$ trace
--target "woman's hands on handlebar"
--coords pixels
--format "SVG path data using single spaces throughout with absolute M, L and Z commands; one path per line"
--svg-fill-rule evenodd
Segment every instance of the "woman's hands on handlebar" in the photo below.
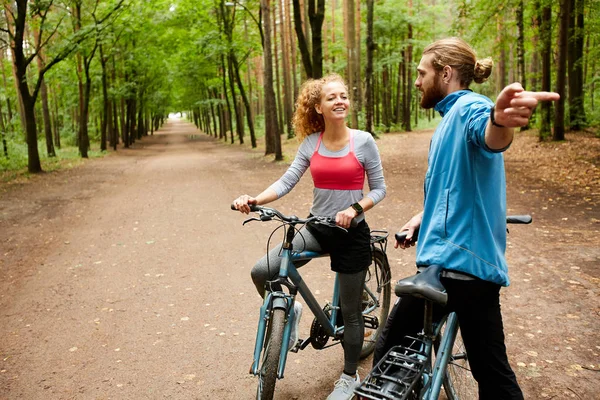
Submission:
M 337 225 L 343 228 L 347 229 L 351 227 L 352 226 L 356 226 L 356 223 L 353 224 L 353 219 L 357 216 L 355 210 L 351 208 L 344 210 L 337 213 L 336 216 L 335 221 Z
M 257 199 L 251 196 L 247 195 L 242 195 L 235 199 L 232 203 L 232 208 L 233 208 L 243 213 L 248 214 L 249 214 L 251 210 L 250 205 L 257 205 Z

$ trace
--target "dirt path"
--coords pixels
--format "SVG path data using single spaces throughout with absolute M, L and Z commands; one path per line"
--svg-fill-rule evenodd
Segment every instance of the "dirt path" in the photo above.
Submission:
M 218 143 L 181 121 L 171 121 L 159 133 L 101 160 L 92 160 L 80 168 L 32 178 L 29 183 L 0 187 L 0 399 L 253 399 L 256 381 L 249 373 L 259 300 L 248 275 L 251 267 L 263 251 L 270 227 L 263 223 L 241 227 L 242 216 L 229 210 L 230 201 L 240 193 L 256 194 L 285 170 L 287 165 L 265 162 L 260 151 Z M 510 212 L 534 214 L 535 225 L 511 229 L 508 255 L 513 284 L 502 292 L 509 356 L 528 398 L 595 399 L 600 392 L 599 287 L 600 241 L 597 196 L 585 201 L 580 194 L 556 190 L 524 176 L 516 149 L 514 163 L 507 162 Z M 387 199 L 369 213 L 370 227 L 394 231 L 420 208 L 430 132 L 386 136 L 379 141 L 389 190 Z M 277 399 L 325 399 L 343 364 L 338 346 L 319 353 L 310 349 L 289 358 L 285 379 L 278 384 Z M 291 195 L 274 204 L 283 211 L 304 214 L 309 207 L 312 183 L 305 178 Z M 311 286 L 326 299 L 333 278 L 325 265 L 316 262 L 304 271 Z M 413 273 L 414 252 L 388 251 L 395 278 Z M 302 331 L 307 333 L 312 318 L 302 319 Z M 366 375 L 371 361 L 362 363 L 361 374 Z

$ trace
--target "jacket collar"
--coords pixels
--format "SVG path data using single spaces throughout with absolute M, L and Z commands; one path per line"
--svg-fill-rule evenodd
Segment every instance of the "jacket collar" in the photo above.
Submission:
M 435 105 L 434 108 L 435 111 L 439 112 L 442 117 L 449 111 L 458 99 L 468 93 L 472 93 L 472 90 L 468 89 L 463 89 L 465 90 L 460 90 L 450 93 Z

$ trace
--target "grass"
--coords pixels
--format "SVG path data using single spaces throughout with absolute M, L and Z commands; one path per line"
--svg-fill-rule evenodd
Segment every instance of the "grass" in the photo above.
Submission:
M 6 183 L 22 179 L 28 179 L 31 174 L 27 171 L 28 157 L 27 145 L 23 143 L 8 141 L 8 158 L 4 157 L 3 148 L 0 148 L 0 182 Z M 56 148 L 56 157 L 48 157 L 44 141 L 38 141 L 38 148 L 42 169 L 46 172 L 72 168 L 86 162 L 80 156 L 78 147 L 73 146 L 62 146 L 60 149 Z M 88 153 L 89 158 L 95 158 L 102 157 L 107 154 L 98 150 L 90 150 Z

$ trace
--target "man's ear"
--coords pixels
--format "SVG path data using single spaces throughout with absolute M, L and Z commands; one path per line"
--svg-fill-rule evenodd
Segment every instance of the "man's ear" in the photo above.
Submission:
M 451 66 L 447 65 L 443 67 L 442 74 L 442 79 L 445 84 L 451 83 L 449 82 L 451 81 L 453 74 L 453 70 Z

